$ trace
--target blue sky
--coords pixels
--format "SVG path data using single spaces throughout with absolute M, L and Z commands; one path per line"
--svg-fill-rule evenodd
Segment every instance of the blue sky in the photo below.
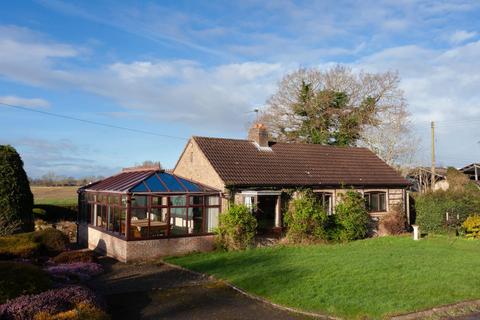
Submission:
M 438 121 L 438 159 L 440 164 L 461 166 L 480 159 L 480 58 L 480 3 L 476 1 L 243 1 L 74 1 L 39 0 L 35 1 L 4 1 L 0 3 L 0 102 L 178 137 L 174 139 L 136 133 L 55 118 L 0 106 L 0 143 L 12 144 L 21 152 L 28 174 L 34 177 L 53 171 L 58 174 L 78 176 L 111 174 L 123 167 L 147 160 L 161 161 L 166 168 L 173 167 L 186 142 L 185 138 L 195 135 L 243 138 L 253 115 L 249 111 L 264 104 L 283 75 L 299 67 L 327 67 L 340 63 L 357 70 L 376 72 L 395 70 L 399 72 L 417 135 L 422 139 L 418 159 L 419 164 L 429 163 L 429 120 Z

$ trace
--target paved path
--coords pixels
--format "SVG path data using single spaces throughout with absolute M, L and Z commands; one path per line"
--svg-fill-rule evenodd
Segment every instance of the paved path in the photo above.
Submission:
M 211 281 L 201 276 L 161 264 L 124 264 L 105 258 L 100 260 L 106 270 L 104 274 L 88 284 L 105 296 L 113 319 L 237 319 L 272 319 L 276 320 L 293 319 L 306 319 L 306 318 L 273 308 L 263 303 L 251 299 L 220 283 Z

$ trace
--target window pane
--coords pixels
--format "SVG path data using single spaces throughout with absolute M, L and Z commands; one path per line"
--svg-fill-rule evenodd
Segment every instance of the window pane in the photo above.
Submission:
M 92 204 L 89 206 L 90 210 L 90 217 L 91 217 L 89 222 L 94 225 L 96 225 L 96 221 L 93 219 L 95 218 L 94 214 L 96 209 L 96 205 L 94 204 Z
M 327 214 L 330 215 L 332 214 L 332 198 L 331 194 L 325 194 L 323 198 L 323 206 Z
M 121 234 L 124 236 L 126 236 L 126 231 L 125 233 L 126 227 L 126 217 L 127 209 L 125 208 L 121 208 Z
M 174 206 L 186 206 L 186 196 L 172 196 L 171 198 L 170 196 L 171 205 Z
M 120 212 L 120 208 L 116 207 L 113 207 L 113 217 L 114 215 L 113 230 L 114 232 L 119 233 L 121 229 L 121 221 Z
M 210 206 L 214 206 L 219 205 L 220 201 L 220 197 L 218 196 L 209 196 L 207 201 L 207 205 Z
M 148 234 L 148 230 L 147 208 L 131 208 L 130 234 L 130 237 L 134 239 L 146 238 Z
M 213 232 L 216 227 L 218 226 L 219 212 L 219 208 L 207 208 L 207 216 L 206 214 L 207 221 L 206 226 L 207 224 L 207 232 Z
M 379 207 L 380 211 L 386 211 L 386 195 L 385 193 L 381 193 L 380 195 L 379 193 L 380 201 L 380 205 Z
M 167 206 L 168 204 L 167 199 L 169 198 L 167 197 L 152 197 L 152 206 Z
M 168 229 L 167 212 L 167 208 L 152 208 L 150 214 L 150 237 L 156 237 L 165 236 L 167 233 Z
M 202 205 L 203 203 L 203 196 L 191 196 L 189 197 L 190 201 L 190 205 Z
M 133 196 L 132 199 L 132 207 L 146 207 L 147 205 L 147 197 L 145 196 Z
M 370 205 L 371 211 L 376 212 L 380 211 L 379 210 L 379 194 L 375 193 L 371 194 L 371 201 Z
M 114 213 L 114 211 L 113 206 L 108 206 L 106 207 L 107 211 L 107 230 L 112 231 L 113 231 Z
M 244 205 L 248 208 L 252 210 L 253 210 L 255 198 L 251 196 L 248 196 L 244 197 Z
M 187 214 L 186 208 L 171 208 L 170 211 L 170 223 L 172 227 L 171 232 L 172 230 L 172 234 L 187 234 L 188 232 L 187 219 L 186 212 Z
M 106 228 L 107 226 L 107 208 L 104 204 L 100 205 L 101 211 L 101 227 Z
M 118 204 L 119 202 L 119 197 L 116 195 L 111 195 L 107 198 L 109 198 L 109 203 L 112 204 Z
M 193 208 L 189 208 L 189 212 L 188 219 L 189 219 L 188 224 L 188 232 L 191 233 L 203 233 L 203 211 L 202 207 L 195 207 Z

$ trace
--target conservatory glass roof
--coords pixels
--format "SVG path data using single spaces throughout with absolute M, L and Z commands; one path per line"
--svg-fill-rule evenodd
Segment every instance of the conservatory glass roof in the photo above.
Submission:
M 204 185 L 178 176 L 172 173 L 166 172 L 163 170 L 127 170 L 115 175 L 93 183 L 82 188 L 84 191 L 109 192 L 134 193 L 217 193 L 220 191 Z

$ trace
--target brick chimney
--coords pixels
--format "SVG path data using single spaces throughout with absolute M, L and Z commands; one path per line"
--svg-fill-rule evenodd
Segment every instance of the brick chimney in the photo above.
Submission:
M 267 127 L 264 124 L 260 123 L 256 123 L 252 125 L 253 126 L 249 129 L 248 136 L 248 140 L 256 142 L 260 147 L 267 147 L 269 146 L 268 142 L 269 138 Z

